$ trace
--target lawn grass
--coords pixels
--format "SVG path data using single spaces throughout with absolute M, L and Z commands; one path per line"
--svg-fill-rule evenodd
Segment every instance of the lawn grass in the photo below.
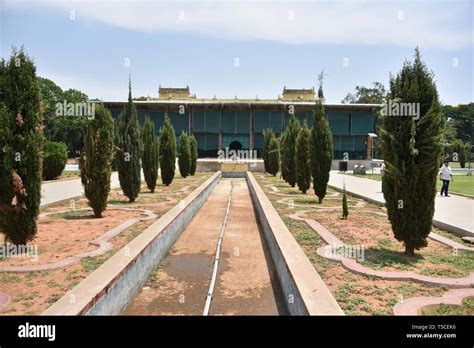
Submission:
M 454 315 L 474 316 L 474 297 L 469 297 L 464 299 L 461 306 L 454 305 L 438 304 L 440 305 L 429 306 L 421 309 L 421 315 L 441 315 L 443 316 Z
M 455 175 L 454 180 L 450 183 L 449 188 L 449 192 L 463 194 L 474 198 L 474 176 L 460 175 Z M 369 173 L 365 175 L 358 174 L 354 174 L 346 173 L 347 175 L 351 175 L 363 178 L 375 180 L 380 181 L 381 179 L 381 174 L 371 174 Z M 441 191 L 442 181 L 437 180 L 437 191 Z

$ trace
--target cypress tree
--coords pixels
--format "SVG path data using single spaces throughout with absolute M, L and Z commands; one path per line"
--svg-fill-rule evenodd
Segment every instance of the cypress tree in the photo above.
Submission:
M 158 176 L 159 162 L 159 143 L 158 138 L 155 133 L 154 123 L 147 114 L 144 124 L 142 132 L 143 153 L 142 158 L 142 163 L 145 180 L 148 188 L 153 194 Z
M 268 129 L 263 130 L 264 142 L 262 152 L 262 157 L 264 161 L 264 166 L 265 172 L 270 172 L 269 169 L 269 155 L 268 157 L 269 151 L 270 141 L 274 138 L 274 134 L 272 129 L 268 128 Z
M 331 130 L 328 122 L 325 116 L 323 104 L 321 100 L 316 101 L 316 108 L 313 112 L 313 126 L 311 131 L 310 159 L 313 181 L 313 186 L 315 193 L 318 197 L 319 204 L 320 202 L 321 204 L 326 194 L 333 155 L 332 136 Z
M 306 191 L 310 188 L 311 184 L 311 171 L 309 151 L 311 135 L 306 123 L 305 121 L 302 128 L 299 131 L 298 135 L 296 139 L 296 162 L 295 166 L 296 170 L 296 181 L 299 188 L 303 194 L 306 194 Z
M 108 195 L 110 191 L 110 180 L 112 169 L 112 162 L 114 155 L 114 126 L 111 114 L 102 104 L 97 104 L 95 111 L 95 115 L 93 119 L 88 121 L 84 141 L 84 149 L 81 155 L 80 161 L 81 181 L 84 187 L 85 196 L 87 197 L 89 205 L 94 210 L 94 215 L 98 218 L 102 217 L 102 213 L 106 208 Z
M 179 170 L 182 177 L 185 178 L 189 175 L 191 166 L 191 153 L 190 142 L 189 137 L 187 133 L 183 131 L 179 139 L 179 149 L 178 160 Z
M 42 151 L 44 138 L 42 128 L 42 111 L 40 105 L 40 92 L 36 77 L 36 68 L 32 60 L 23 49 L 18 51 L 14 48 L 10 58 L 6 64 L 2 61 L 0 65 L 0 75 L 2 91 L 0 95 L 0 230 L 5 236 L 5 241 L 20 245 L 24 245 L 33 239 L 37 232 L 36 220 L 39 213 L 42 176 Z
M 195 138 L 194 135 L 191 135 L 190 138 L 190 142 L 191 160 L 190 175 L 193 176 L 194 176 L 196 171 L 197 165 L 198 150 L 197 149 L 197 143 Z
M 296 140 L 298 136 L 300 128 L 299 122 L 293 113 L 289 120 L 289 125 L 286 131 L 285 139 L 285 143 L 282 147 L 282 158 L 285 158 L 286 166 L 286 180 L 291 187 L 295 186 L 297 180 L 296 175 L 296 161 L 297 163 L 296 154 Z
M 343 191 L 342 208 L 342 218 L 346 220 L 349 214 L 347 199 L 347 193 L 346 195 L 345 185 Z
M 271 140 L 270 138 L 268 149 L 268 172 L 274 176 L 278 173 L 279 169 L 280 161 L 280 154 L 279 145 L 278 141 L 272 132 L 270 135 Z
M 466 160 L 466 149 L 465 145 L 461 139 L 457 139 L 455 143 L 456 149 L 458 153 L 458 157 L 459 163 L 461 168 L 465 168 Z
M 442 129 L 442 116 L 436 86 L 433 79 L 433 75 L 422 61 L 417 47 L 414 62 L 406 62 L 400 72 L 395 76 L 391 76 L 389 97 L 393 102 L 414 103 L 419 103 L 420 114 L 416 118 L 404 116 L 388 116 L 382 117 L 381 137 L 381 146 L 386 166 L 383 183 L 383 190 L 388 216 L 396 239 L 404 243 L 406 255 L 413 256 L 415 251 L 427 245 L 427 237 L 431 230 L 434 211 L 434 202 L 436 194 L 436 181 L 442 149 L 441 139 Z
M 281 175 L 282 179 L 286 182 L 288 182 L 288 159 L 287 155 L 288 151 L 284 151 L 287 149 L 286 138 L 287 140 L 287 133 L 288 129 L 286 129 L 282 134 L 280 139 L 281 153 L 280 152 L 281 158 L 280 165 L 281 171 Z
M 140 191 L 141 181 L 140 158 L 141 158 L 142 146 L 140 134 L 140 127 L 138 119 L 136 107 L 133 103 L 132 99 L 131 84 L 129 80 L 129 90 L 128 103 L 118 118 L 117 133 L 117 146 L 119 149 L 119 154 L 117 154 L 117 166 L 119 177 L 120 185 L 124 193 L 129 199 L 130 202 L 134 202 Z
M 176 138 L 175 131 L 173 127 L 170 122 L 168 115 L 165 113 L 164 125 L 160 128 L 159 147 L 161 175 L 162 181 L 167 187 L 173 181 L 175 173 L 176 155 Z

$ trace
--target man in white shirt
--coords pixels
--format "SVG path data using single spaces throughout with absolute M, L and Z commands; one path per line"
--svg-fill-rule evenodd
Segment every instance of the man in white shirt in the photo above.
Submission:
M 447 160 L 444 162 L 444 166 L 441 167 L 439 171 L 440 178 L 443 182 L 440 195 L 443 196 L 443 192 L 444 192 L 446 197 L 449 197 L 448 192 L 449 185 L 450 181 L 453 181 L 453 177 L 451 167 L 450 168 L 449 163 Z

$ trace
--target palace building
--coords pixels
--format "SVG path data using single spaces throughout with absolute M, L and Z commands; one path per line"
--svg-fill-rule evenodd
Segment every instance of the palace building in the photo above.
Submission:
M 301 124 L 306 121 L 311 128 L 313 119 L 312 113 L 315 105 L 315 89 L 288 89 L 284 87 L 282 95 L 275 99 L 246 99 L 198 98 L 190 93 L 189 87 L 181 88 L 166 88 L 159 86 L 159 98 L 147 98 L 147 100 L 134 101 L 142 124 L 147 113 L 153 120 L 157 134 L 162 125 L 166 111 L 178 137 L 183 130 L 195 136 L 198 146 L 199 157 L 217 157 L 218 150 L 228 148 L 236 150 L 242 149 L 255 150 L 260 154 L 263 144 L 263 129 L 271 128 L 279 136 L 288 124 L 290 113 L 294 112 Z M 367 159 L 372 155 L 372 135 L 375 130 L 375 113 L 382 106 L 377 104 L 324 104 L 325 112 L 331 126 L 333 137 L 334 159 L 341 159 L 346 152 L 350 160 Z M 111 111 L 114 118 L 122 111 L 127 102 L 103 102 Z

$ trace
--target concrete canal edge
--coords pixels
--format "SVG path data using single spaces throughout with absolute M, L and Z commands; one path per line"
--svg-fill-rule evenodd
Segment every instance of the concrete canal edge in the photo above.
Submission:
M 121 313 L 143 286 L 151 274 L 180 236 L 195 214 L 206 200 L 221 178 L 222 174 L 219 170 L 195 190 L 115 254 L 97 269 L 45 311 L 42 315 L 116 315 Z
M 345 315 L 336 300 L 284 223 L 268 198 L 257 182 L 252 173 L 248 170 L 246 177 L 256 212 L 261 224 L 262 228 L 282 290 L 286 300 L 286 304 L 290 315 Z

